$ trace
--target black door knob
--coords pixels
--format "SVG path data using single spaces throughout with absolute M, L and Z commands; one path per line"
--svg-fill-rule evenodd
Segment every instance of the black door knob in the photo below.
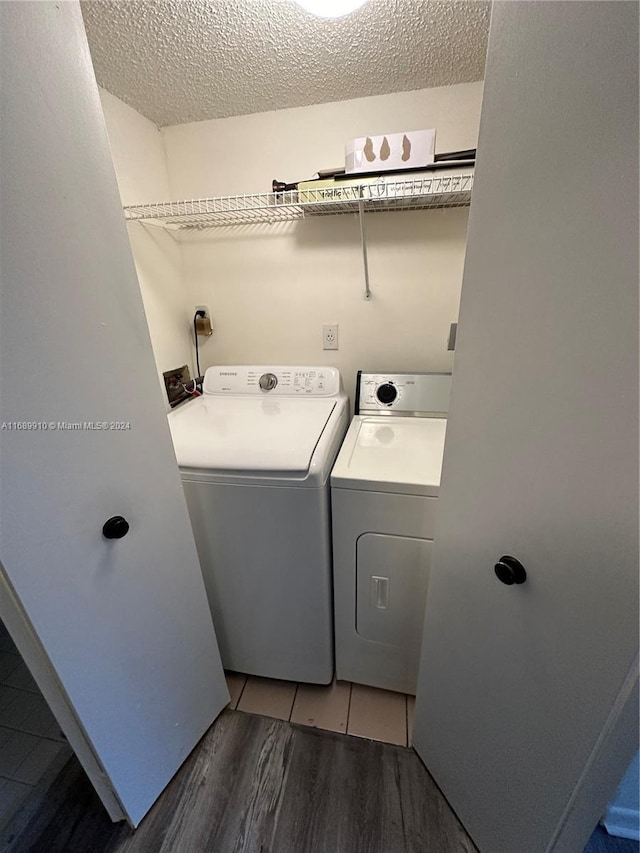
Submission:
M 524 567 L 515 557 L 506 555 L 501 557 L 499 561 L 495 566 L 495 572 L 499 580 L 506 585 L 521 584 L 526 581 L 526 572 Z
M 121 516 L 113 516 L 107 520 L 103 526 L 102 532 L 104 537 L 108 539 L 119 539 L 124 537 L 129 531 L 129 525 L 125 518 Z

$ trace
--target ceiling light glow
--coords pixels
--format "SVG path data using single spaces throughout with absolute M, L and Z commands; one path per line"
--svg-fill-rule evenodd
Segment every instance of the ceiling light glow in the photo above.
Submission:
M 300 6 L 312 14 L 318 17 L 329 18 L 336 18 L 345 16 L 351 13 L 363 5 L 367 0 L 296 0 Z

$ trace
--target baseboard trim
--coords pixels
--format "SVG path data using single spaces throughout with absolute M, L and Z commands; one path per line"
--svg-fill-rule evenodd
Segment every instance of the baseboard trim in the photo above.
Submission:
M 606 830 L 610 835 L 633 840 L 640 840 L 640 814 L 637 810 L 624 808 L 616 806 L 609 806 L 603 819 L 602 822 Z

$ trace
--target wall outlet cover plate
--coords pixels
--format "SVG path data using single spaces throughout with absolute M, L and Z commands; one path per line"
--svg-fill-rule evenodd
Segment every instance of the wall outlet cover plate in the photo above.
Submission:
M 338 324 L 324 324 L 322 328 L 323 350 L 338 350 Z

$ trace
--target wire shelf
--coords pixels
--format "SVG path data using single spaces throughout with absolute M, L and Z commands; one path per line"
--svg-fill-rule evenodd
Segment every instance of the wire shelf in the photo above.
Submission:
M 359 212 L 414 210 L 469 206 L 473 184 L 473 173 L 447 175 L 437 174 L 402 181 L 380 178 L 356 184 L 336 182 L 330 186 L 277 193 L 252 194 L 128 206 L 124 207 L 125 219 L 130 221 L 155 222 L 171 229 L 199 229 L 227 226 L 291 221 L 319 215 L 332 215 Z

